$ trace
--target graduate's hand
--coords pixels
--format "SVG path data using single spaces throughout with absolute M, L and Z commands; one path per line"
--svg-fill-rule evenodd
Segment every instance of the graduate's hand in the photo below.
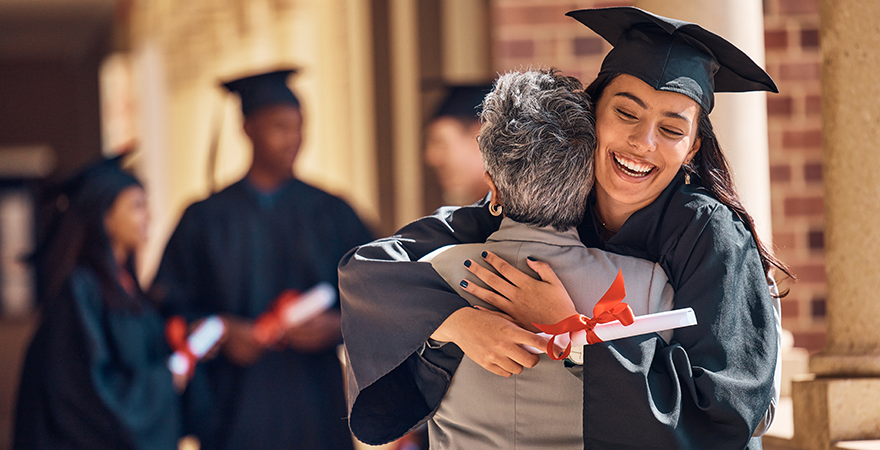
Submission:
M 253 322 L 248 320 L 233 316 L 226 316 L 225 319 L 227 327 L 227 337 L 222 347 L 222 352 L 227 359 L 240 366 L 246 367 L 251 365 L 257 361 L 265 352 L 265 348 L 256 341 L 253 336 Z
M 539 362 L 539 356 L 529 352 L 521 346 L 525 345 L 541 349 L 546 348 L 547 339 L 525 330 L 513 322 L 511 318 L 503 313 L 466 307 L 452 313 L 430 337 L 435 340 L 455 343 L 465 354 L 482 367 L 491 372 L 504 377 L 521 373 L 524 368 L 534 367 Z
M 485 252 L 485 259 L 503 278 L 476 263 L 472 262 L 467 269 L 497 292 L 482 288 L 475 283 L 468 283 L 463 289 L 489 304 L 507 313 L 524 328 L 534 331 L 538 331 L 534 324 L 553 324 L 578 313 L 566 289 L 547 263 L 530 259 L 526 262 L 540 277 L 539 281 L 522 272 L 492 252 Z
M 178 374 L 172 372 L 172 383 L 174 390 L 177 394 L 182 394 L 186 388 L 189 381 L 189 376 L 186 374 Z
M 341 312 L 336 309 L 329 309 L 302 324 L 287 330 L 284 337 L 287 346 L 298 351 L 310 353 L 318 352 L 326 350 L 340 343 L 341 339 Z

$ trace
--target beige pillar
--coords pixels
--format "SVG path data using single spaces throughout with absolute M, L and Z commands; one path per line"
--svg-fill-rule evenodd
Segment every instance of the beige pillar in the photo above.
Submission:
M 840 441 L 880 439 L 880 268 L 880 174 L 876 169 L 880 161 L 880 89 L 875 76 L 880 72 L 880 27 L 880 3 L 875 0 L 820 0 L 821 26 L 823 143 L 825 198 L 825 227 L 827 286 L 827 343 L 824 350 L 811 358 L 810 369 L 818 376 L 814 381 L 794 382 L 792 399 L 794 408 L 794 439 L 776 448 L 830 449 Z
M 712 122 L 731 167 L 737 189 L 745 206 L 755 220 L 759 237 L 769 246 L 772 242 L 766 104 L 766 94 L 762 92 L 717 94 L 715 108 L 711 114 Z M 731 41 L 760 65 L 764 65 L 763 13 L 761 0 L 637 0 L 636 6 L 656 14 L 695 23 Z
M 417 25 L 417 4 L 411 0 L 390 0 L 390 26 L 392 81 L 394 89 L 392 94 L 394 131 L 393 141 L 394 143 L 395 229 L 400 227 L 422 215 L 422 196 L 421 185 L 422 173 L 421 150 L 421 122 L 419 96 L 419 57 L 418 53 L 419 31 Z
M 880 71 L 880 4 L 875 0 L 822 0 L 821 7 L 822 91 L 825 198 L 825 231 L 828 296 L 828 343 L 824 351 L 812 359 L 811 367 L 818 375 L 851 375 L 880 377 L 880 267 L 880 173 L 876 170 L 880 161 L 880 88 L 876 76 Z
M 486 82 L 492 78 L 491 37 L 491 30 L 489 16 L 490 4 L 486 1 L 464 0 L 442 0 L 443 71 L 444 82 L 461 84 Z

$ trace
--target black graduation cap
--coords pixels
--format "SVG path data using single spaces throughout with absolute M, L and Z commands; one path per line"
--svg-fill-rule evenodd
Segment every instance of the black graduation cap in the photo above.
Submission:
M 280 104 L 288 104 L 299 108 L 299 102 L 297 98 L 287 85 L 287 78 L 297 71 L 293 69 L 285 69 L 246 77 L 231 81 L 222 83 L 227 90 L 234 93 L 238 93 L 241 99 L 242 113 L 247 116 L 262 107 Z
M 479 116 L 481 105 L 486 95 L 492 91 L 492 84 L 480 84 L 478 85 L 459 85 L 451 87 L 448 94 L 434 115 L 434 119 L 445 116 L 477 120 Z
M 690 97 L 708 111 L 714 108 L 714 92 L 741 92 L 761 90 L 777 93 L 778 89 L 770 76 L 742 51 L 723 38 L 695 24 L 659 16 L 634 7 L 613 7 L 571 11 L 566 14 L 584 24 L 602 37 L 614 47 L 604 59 L 600 73 L 623 73 L 636 76 L 655 89 L 680 93 Z
M 111 205 L 120 192 L 131 185 L 141 185 L 138 179 L 122 168 L 122 159 L 128 154 L 122 154 L 111 158 L 103 158 L 88 165 L 64 181 L 53 187 L 48 188 L 44 196 L 45 200 L 52 202 L 59 211 L 63 213 L 69 208 L 76 208 L 82 213 L 92 213 L 103 214 Z

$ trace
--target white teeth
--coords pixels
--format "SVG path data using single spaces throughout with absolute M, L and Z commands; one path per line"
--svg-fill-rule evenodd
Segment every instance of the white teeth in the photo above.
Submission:
M 646 175 L 653 169 L 652 165 L 643 164 L 621 158 L 614 154 L 614 159 L 617 164 L 623 168 L 627 169 L 627 171 L 632 173 L 635 175 L 642 176 Z

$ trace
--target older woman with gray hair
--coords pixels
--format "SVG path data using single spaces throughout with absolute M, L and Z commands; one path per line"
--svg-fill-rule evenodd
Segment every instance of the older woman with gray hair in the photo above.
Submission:
M 547 71 L 512 72 L 501 76 L 490 93 L 485 98 L 481 115 L 482 126 L 478 141 L 486 172 L 487 183 L 492 187 L 492 211 L 504 211 L 505 216 L 517 222 L 538 227 L 552 226 L 557 231 L 566 231 L 580 223 L 593 180 L 593 152 L 596 144 L 595 127 L 588 96 L 576 78 L 564 76 L 552 69 Z
M 353 398 L 351 424 L 356 436 L 368 443 L 390 440 L 410 428 L 428 420 L 430 449 L 462 449 L 532 448 L 583 449 L 581 380 L 561 363 L 518 347 L 512 360 L 485 363 L 479 339 L 491 339 L 499 327 L 517 336 L 519 344 L 544 349 L 547 341 L 535 334 L 531 324 L 515 325 L 509 317 L 461 289 L 469 283 L 483 284 L 465 268 L 479 263 L 483 251 L 499 255 L 524 272 L 575 294 L 573 300 L 578 309 L 589 312 L 622 269 L 627 285 L 628 301 L 637 315 L 671 308 L 672 294 L 661 267 L 647 261 L 585 248 L 575 228 L 583 216 L 593 177 L 593 154 L 596 144 L 595 128 L 589 100 L 577 79 L 561 75 L 557 70 L 532 70 L 524 73 L 512 72 L 501 76 L 484 102 L 479 144 L 491 193 L 491 214 L 504 216 L 499 229 L 485 243 L 445 246 L 420 259 L 431 264 L 447 283 L 476 308 L 463 308 L 454 312 L 426 337 L 422 347 L 411 349 L 429 360 L 457 345 L 465 355 L 438 365 L 449 372 L 441 392 L 424 411 L 408 414 L 409 408 L 401 408 L 391 417 L 377 409 L 370 393 Z M 538 260 L 552 264 L 556 275 L 543 269 Z M 396 375 L 376 384 L 378 392 L 392 392 L 381 387 Z

